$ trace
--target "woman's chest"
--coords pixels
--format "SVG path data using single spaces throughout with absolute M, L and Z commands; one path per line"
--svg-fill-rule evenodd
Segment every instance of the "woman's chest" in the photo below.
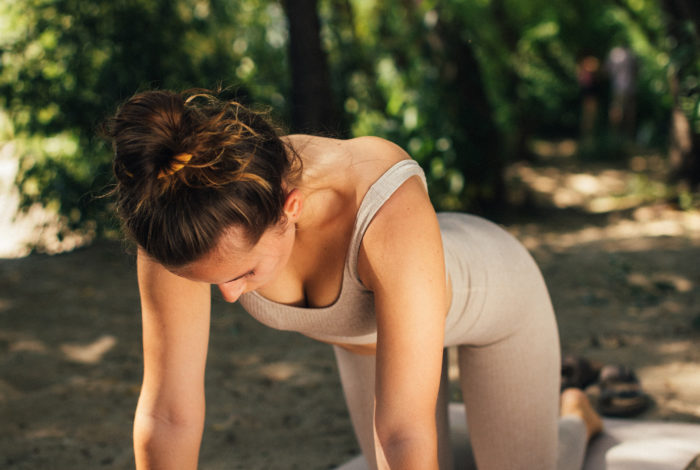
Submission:
M 336 222 L 335 226 L 319 232 L 313 239 L 297 244 L 287 265 L 277 278 L 257 291 L 260 295 L 274 302 L 292 306 L 317 308 L 332 305 L 338 298 L 341 292 L 343 281 L 347 254 L 351 240 L 353 223 L 344 220 Z

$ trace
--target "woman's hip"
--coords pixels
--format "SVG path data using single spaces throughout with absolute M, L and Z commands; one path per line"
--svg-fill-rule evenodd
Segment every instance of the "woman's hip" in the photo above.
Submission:
M 488 344 L 512 334 L 526 324 L 537 323 L 547 330 L 547 325 L 553 325 L 556 332 L 553 309 L 545 282 L 537 265 L 530 254 L 517 239 L 495 224 L 477 217 L 460 214 L 448 214 L 446 220 L 440 220 L 444 229 L 443 238 L 445 246 L 447 268 L 452 282 L 452 304 L 446 320 L 445 345 L 468 344 Z

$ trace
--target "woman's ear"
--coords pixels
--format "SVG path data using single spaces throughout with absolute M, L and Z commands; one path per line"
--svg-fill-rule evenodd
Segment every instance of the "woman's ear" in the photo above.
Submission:
M 297 188 L 293 189 L 287 194 L 283 209 L 287 218 L 290 222 L 295 223 L 299 219 L 303 207 L 304 197 L 301 191 L 300 192 Z

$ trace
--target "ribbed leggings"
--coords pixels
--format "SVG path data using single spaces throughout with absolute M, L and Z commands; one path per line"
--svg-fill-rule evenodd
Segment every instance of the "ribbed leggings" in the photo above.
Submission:
M 461 388 L 466 408 L 468 433 L 478 470 L 576 470 L 581 469 L 587 443 L 585 425 L 576 418 L 559 419 L 560 354 L 557 328 L 548 292 L 539 270 L 527 251 L 511 236 L 495 225 L 475 217 L 460 216 L 458 222 L 466 227 L 470 246 L 465 263 L 485 271 L 459 280 L 453 279 L 453 302 L 464 303 L 464 312 L 450 313 L 447 319 L 446 346 L 457 346 Z M 361 449 L 371 468 L 375 468 L 373 427 L 375 356 L 355 354 L 336 346 L 335 351 L 346 401 Z M 447 418 L 447 366 L 443 360 L 443 373 L 436 411 L 440 469 L 464 468 L 465 462 L 453 462 Z M 446 251 L 457 249 L 446 240 Z M 479 301 L 463 300 L 471 295 Z
M 516 393 L 522 401 L 513 404 L 514 397 L 506 397 L 503 390 L 490 397 L 484 395 L 483 401 L 494 403 L 489 409 L 495 409 L 494 417 L 488 418 L 488 412 L 478 413 L 485 422 L 480 423 L 474 415 L 478 410 L 475 402 L 466 399 L 470 438 L 479 470 L 508 469 L 537 470 L 541 469 L 580 470 L 583 464 L 587 445 L 586 428 L 582 420 L 575 417 L 560 417 L 553 433 L 551 423 L 537 424 L 543 420 L 535 419 L 531 423 L 519 424 L 533 414 L 527 400 L 537 400 L 533 388 L 525 387 L 526 393 Z M 369 468 L 376 469 L 372 425 L 374 394 L 367 392 L 374 389 L 374 356 L 358 355 L 334 346 L 341 375 L 343 386 L 355 433 Z M 444 370 L 436 411 L 438 435 L 440 469 L 474 469 L 474 462 L 453 462 L 453 452 L 450 445 L 449 426 L 447 415 L 447 374 Z M 509 412 L 513 406 L 524 407 L 524 413 Z M 507 400 L 511 405 L 498 406 L 499 400 Z

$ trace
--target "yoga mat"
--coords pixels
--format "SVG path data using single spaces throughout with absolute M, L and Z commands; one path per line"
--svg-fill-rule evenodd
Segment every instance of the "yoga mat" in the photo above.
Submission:
M 589 445 L 583 470 L 683 470 L 693 457 L 700 453 L 700 424 L 653 421 L 645 421 L 633 419 L 614 419 L 604 418 L 604 432 L 592 440 Z M 465 412 L 463 404 L 452 402 L 449 406 L 450 431 L 456 462 L 471 462 L 471 450 L 468 444 Z M 361 455 L 336 468 L 336 470 L 368 470 L 368 466 Z M 476 470 L 472 462 L 465 465 L 455 465 L 455 470 Z

